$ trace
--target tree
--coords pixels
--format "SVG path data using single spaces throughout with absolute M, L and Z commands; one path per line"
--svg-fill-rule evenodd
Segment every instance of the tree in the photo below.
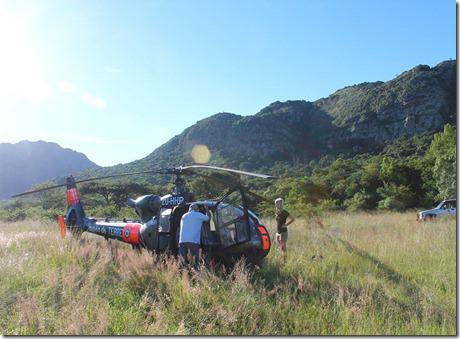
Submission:
M 141 183 L 126 181 L 124 182 L 99 182 L 83 185 L 80 190 L 81 194 L 97 195 L 101 196 L 104 200 L 106 206 L 114 206 L 119 209 L 126 205 L 127 198 L 136 198 L 139 196 L 147 194 L 156 194 L 161 195 L 162 192 L 159 192 L 157 186 Z
M 349 211 L 355 211 L 365 209 L 371 209 L 372 207 L 370 202 L 372 198 L 373 197 L 369 194 L 363 189 L 360 191 L 355 193 L 353 197 L 344 201 L 344 206 L 346 206 Z
M 35 198 L 38 199 L 40 206 L 44 209 L 63 209 L 66 205 L 65 190 L 61 189 L 53 189 L 51 190 L 39 192 L 35 194 Z M 44 184 L 34 185 L 32 189 L 39 189 L 46 188 L 52 186 L 49 182 Z
M 389 183 L 391 184 L 386 184 L 382 187 L 378 188 L 377 191 L 383 198 L 378 204 L 378 209 L 388 209 L 392 210 L 401 211 L 409 207 L 413 206 L 414 202 L 414 194 L 408 186 L 402 185 L 397 185 L 393 183 Z
M 188 185 L 190 190 L 194 194 L 197 199 L 203 199 L 216 198 L 222 195 L 225 190 L 224 186 L 212 183 L 202 177 L 198 177 L 188 181 Z
M 426 155 L 427 159 L 433 163 L 433 176 L 438 194 L 438 198 L 442 199 L 451 198 L 456 196 L 456 128 L 447 123 L 444 127 L 444 131 L 436 134 Z

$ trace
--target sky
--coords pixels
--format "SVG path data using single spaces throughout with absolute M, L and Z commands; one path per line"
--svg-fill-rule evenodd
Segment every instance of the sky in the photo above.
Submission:
M 456 58 L 456 4 L 454 0 L 234 0 L 152 0 L 146 1 L 86 0 L 82 1 L 0 0 L 0 142 L 14 143 L 24 139 L 50 141 L 84 153 L 97 164 L 105 166 L 128 162 L 145 157 L 156 148 L 198 121 L 219 112 L 253 115 L 274 101 L 299 100 L 312 101 L 329 95 L 342 87 L 368 81 L 386 81 L 419 64 L 434 66 L 442 61 Z

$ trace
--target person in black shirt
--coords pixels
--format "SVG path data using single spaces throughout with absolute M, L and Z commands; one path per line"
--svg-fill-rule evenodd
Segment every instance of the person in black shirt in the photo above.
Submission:
M 282 253 L 284 262 L 286 262 L 287 255 L 286 242 L 287 244 L 288 233 L 287 226 L 291 224 L 294 220 L 284 208 L 283 210 L 283 201 L 280 197 L 275 200 L 275 217 L 277 224 L 277 229 L 276 238 L 280 249 Z M 291 220 L 287 221 L 288 217 Z

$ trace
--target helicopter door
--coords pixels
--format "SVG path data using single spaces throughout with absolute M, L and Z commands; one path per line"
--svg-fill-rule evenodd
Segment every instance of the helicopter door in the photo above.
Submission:
M 189 206 L 187 205 L 179 205 L 174 207 L 172 211 L 171 224 L 171 248 L 173 249 L 177 249 L 178 247 L 180 232 L 180 225 L 181 219 L 184 214 L 188 212 Z
M 159 220 L 159 224 L 158 233 L 157 250 L 162 251 L 166 250 L 171 244 L 171 224 L 170 226 L 171 209 L 162 209 Z
M 222 243 L 223 247 L 228 247 L 249 241 L 250 237 L 248 217 L 244 210 L 243 205 L 241 193 L 236 191 L 226 197 L 223 201 L 219 202 L 216 209 L 217 215 L 217 221 L 221 243 Z

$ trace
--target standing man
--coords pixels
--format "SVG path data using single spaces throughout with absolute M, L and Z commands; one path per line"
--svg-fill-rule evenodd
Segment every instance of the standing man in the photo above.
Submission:
M 280 249 L 282 253 L 284 262 L 286 262 L 287 256 L 287 252 L 286 245 L 288 237 L 288 233 L 287 226 L 291 224 L 294 220 L 289 214 L 286 210 L 283 209 L 283 201 L 280 197 L 275 200 L 275 217 L 277 224 L 277 229 L 276 238 Z M 291 220 L 287 221 L 288 217 Z
M 208 216 L 199 212 L 199 208 L 196 203 L 192 203 L 189 208 L 189 211 L 182 216 L 180 226 L 179 249 L 179 255 L 182 261 L 189 264 L 192 263 L 196 267 L 198 263 L 199 250 L 200 244 L 202 223 L 209 220 Z

